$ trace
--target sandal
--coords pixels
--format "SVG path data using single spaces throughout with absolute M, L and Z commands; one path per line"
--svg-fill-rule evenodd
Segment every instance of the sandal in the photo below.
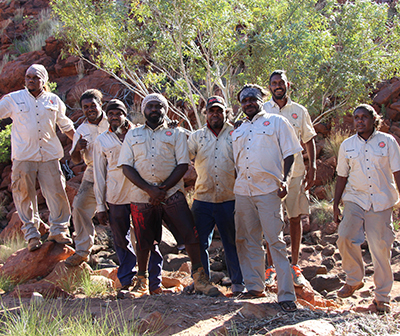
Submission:
M 291 301 L 281 301 L 283 302 L 279 302 L 279 304 L 281 308 L 284 312 L 293 312 L 297 311 L 297 306 L 295 302 Z

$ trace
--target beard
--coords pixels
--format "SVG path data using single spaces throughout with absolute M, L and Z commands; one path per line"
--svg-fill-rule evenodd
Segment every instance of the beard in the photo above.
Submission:
M 153 124 L 161 124 L 163 122 L 163 118 L 164 118 L 163 114 L 153 114 L 149 115 L 145 115 L 146 120 L 150 123 Z
M 281 100 L 282 99 L 286 96 L 287 90 L 282 91 L 284 92 L 278 94 L 274 92 L 272 93 L 273 97 L 277 100 Z

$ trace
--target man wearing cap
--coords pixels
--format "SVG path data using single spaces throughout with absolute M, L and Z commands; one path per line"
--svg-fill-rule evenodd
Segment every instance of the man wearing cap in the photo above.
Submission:
M 94 189 L 97 205 L 97 218 L 101 224 L 105 224 L 109 221 L 114 240 L 114 246 L 120 262 L 117 275 L 123 289 L 129 289 L 136 274 L 136 258 L 130 238 L 130 205 L 132 184 L 123 174 L 122 170 L 117 168 L 117 164 L 122 144 L 128 130 L 132 128 L 132 125 L 127 118 L 127 110 L 123 102 L 117 99 L 113 99 L 108 104 L 105 111 L 110 125 L 109 129 L 97 137 L 95 142 L 94 157 Z M 151 294 L 161 294 L 161 274 L 163 258 L 158 249 L 151 253 L 149 264 L 149 282 Z M 107 207 L 109 211 L 109 216 L 107 213 Z
M 168 128 L 165 118 L 168 108 L 167 100 L 161 94 L 148 94 L 143 100 L 141 108 L 146 120 L 145 125 L 129 130 L 122 145 L 118 166 L 122 167 L 124 174 L 132 183 L 132 195 L 131 212 L 134 229 L 137 241 L 138 279 L 136 289 L 139 293 L 148 294 L 148 282 L 147 267 L 150 251 L 161 241 L 162 225 L 162 219 L 170 229 L 178 232 L 184 240 L 186 250 L 191 260 L 195 291 L 212 296 L 216 296 L 220 294 L 217 288 L 211 284 L 201 264 L 200 249 L 194 222 L 184 194 L 183 176 L 188 169 L 189 157 L 186 136 L 182 128 Z
M 50 212 L 49 218 L 50 230 L 49 239 L 64 244 L 72 243 L 68 233 L 68 229 L 71 211 L 65 191 L 65 179 L 59 163 L 64 154 L 62 146 L 56 134 L 56 124 L 71 140 L 75 132 L 72 121 L 65 115 L 66 109 L 65 105 L 58 96 L 50 92 L 47 86 L 48 74 L 43 65 L 34 64 L 27 69 L 25 76 L 25 89 L 10 93 L 3 97 L 0 102 L 0 118 L 6 118 L 10 117 L 13 121 L 11 137 L 12 157 L 13 164 L 12 171 L 12 188 L 14 202 L 20 218 L 23 224 L 21 229 L 28 244 L 28 250 L 33 251 L 41 247 L 40 234 L 38 230 L 40 221 L 36 193 L 36 177 L 38 180 Z
M 232 133 L 234 159 L 236 164 L 237 176 L 234 189 L 236 198 L 235 209 L 236 243 L 239 259 L 247 292 L 241 295 L 245 298 L 261 297 L 265 296 L 264 288 L 265 256 L 262 246 L 263 234 L 270 247 L 272 257 L 275 263 L 279 280 L 278 287 L 278 301 L 284 311 L 290 312 L 296 310 L 294 287 L 291 277 L 290 266 L 283 237 L 283 216 L 281 199 L 287 195 L 287 181 L 294 159 L 294 154 L 302 151 L 302 147 L 297 139 L 293 129 L 285 118 L 278 115 L 266 113 L 262 109 L 265 92 L 260 86 L 253 84 L 246 84 L 238 94 L 238 99 L 246 116 L 241 126 Z
M 195 160 L 195 168 L 198 175 L 195 186 L 194 200 L 191 208 L 199 237 L 202 263 L 207 274 L 210 275 L 210 266 L 208 252 L 211 243 L 215 225 L 217 225 L 224 249 L 228 273 L 232 283 L 232 291 L 236 296 L 244 290 L 243 280 L 236 249 L 234 215 L 235 197 L 233 190 L 235 179 L 235 169 L 233 157 L 231 135 L 233 128 L 227 120 L 225 100 L 217 95 L 207 100 L 206 110 L 207 124 L 203 127 L 190 135 L 188 142 L 190 158 Z
M 76 266 L 87 260 L 94 243 L 95 229 L 92 220 L 96 210 L 96 201 L 94 193 L 93 163 L 94 143 L 97 137 L 102 133 L 108 129 L 109 125 L 106 115 L 102 110 L 102 94 L 99 90 L 93 89 L 89 89 L 82 94 L 80 98 L 80 104 L 86 120 L 78 127 L 74 136 L 72 147 L 70 152 L 72 161 L 77 164 L 81 162 L 82 158 L 87 166 L 78 192 L 74 199 L 72 215 L 75 231 L 75 253 L 66 260 L 67 266 Z
M 266 112 L 280 115 L 286 118 L 294 129 L 298 139 L 304 143 L 309 160 L 308 166 L 309 168 L 306 175 L 303 157 L 301 153 L 296 154 L 290 181 L 288 188 L 288 194 L 284 201 L 285 208 L 290 222 L 290 231 L 291 243 L 292 261 L 291 269 L 294 285 L 300 287 L 305 285 L 306 281 L 298 264 L 300 243 L 301 243 L 302 234 L 301 215 L 306 215 L 310 213 L 309 209 L 308 190 L 314 185 L 316 174 L 315 137 L 316 133 L 313 127 L 311 119 L 305 107 L 292 101 L 288 96 L 289 84 L 284 70 L 276 70 L 270 75 L 269 84 L 269 89 L 273 97 L 262 106 Z M 266 285 L 270 286 L 274 285 L 276 272 L 273 266 L 273 261 L 267 245 L 268 268 L 266 271 Z

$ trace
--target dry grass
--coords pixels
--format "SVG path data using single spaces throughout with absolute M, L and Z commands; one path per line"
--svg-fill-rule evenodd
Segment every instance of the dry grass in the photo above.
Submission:
M 329 137 L 326 140 L 326 145 L 323 150 L 324 154 L 327 158 L 334 157 L 338 158 L 338 154 L 340 146 L 343 141 L 348 138 L 350 134 L 349 131 L 336 130 L 332 130 Z

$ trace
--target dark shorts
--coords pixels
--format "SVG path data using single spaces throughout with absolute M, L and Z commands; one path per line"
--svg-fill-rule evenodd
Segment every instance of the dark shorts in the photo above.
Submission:
M 166 199 L 163 204 L 155 206 L 148 203 L 131 203 L 131 210 L 132 220 L 137 242 L 137 249 L 142 250 L 151 249 L 153 245 L 161 243 L 162 227 L 162 223 L 163 219 L 168 228 L 173 232 L 177 232 L 183 239 L 184 245 L 198 243 L 198 235 L 194 223 L 193 217 L 183 193 L 179 191 Z

